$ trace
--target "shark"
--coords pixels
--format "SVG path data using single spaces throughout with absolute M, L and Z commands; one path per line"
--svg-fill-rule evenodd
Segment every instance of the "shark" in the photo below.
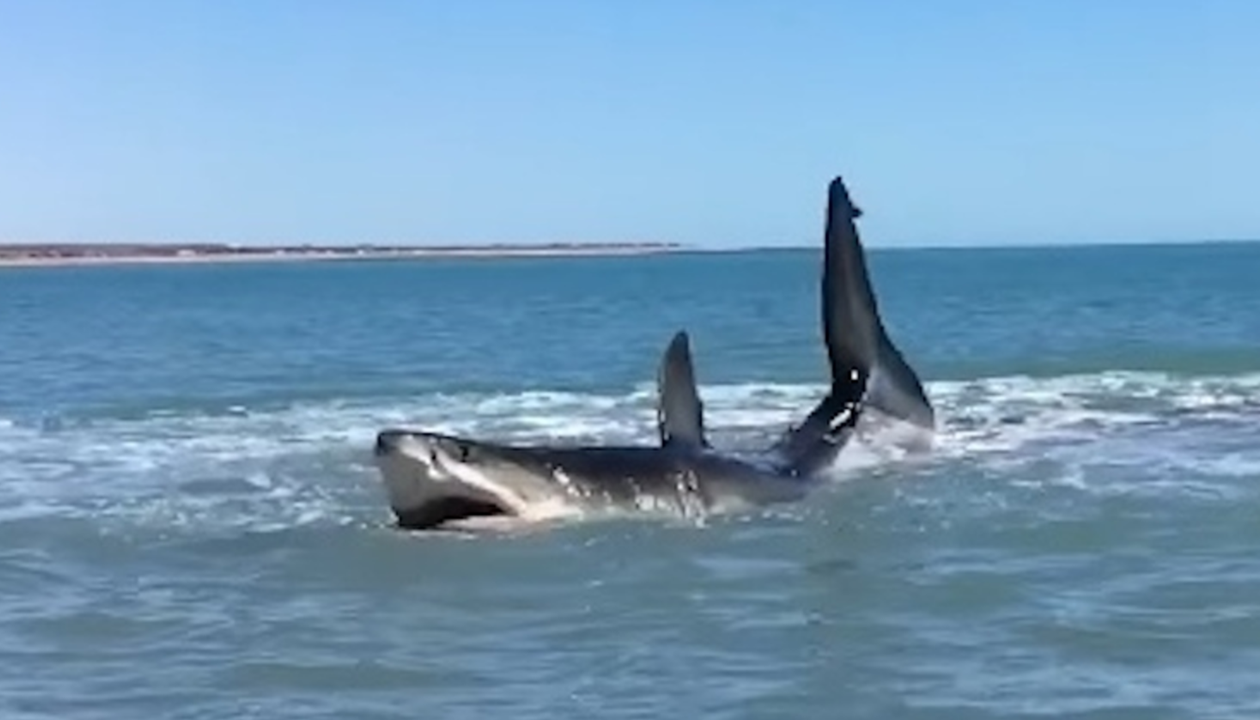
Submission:
M 801 500 L 824 483 L 840 451 L 852 440 L 858 421 L 868 413 L 879 414 L 917 431 L 930 440 L 936 425 L 935 411 L 916 372 L 893 343 L 879 313 L 857 227 L 862 211 L 853 203 L 843 178 L 838 176 L 828 184 L 820 291 L 822 336 L 831 376 L 827 394 L 797 423 L 780 432 L 774 442 L 755 452 L 724 452 L 709 442 L 688 331 L 679 329 L 668 344 L 657 367 L 657 443 L 637 445 L 511 444 L 418 429 L 391 427 L 378 432 L 373 453 L 397 527 L 407 530 L 474 529 L 554 522 L 570 518 L 630 514 L 697 518 Z

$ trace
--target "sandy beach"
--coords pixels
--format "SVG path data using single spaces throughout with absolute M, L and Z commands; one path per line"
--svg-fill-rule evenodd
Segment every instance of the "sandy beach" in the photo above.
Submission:
M 413 259 L 600 256 L 619 256 L 653 254 L 681 250 L 679 245 L 667 243 L 511 245 L 420 247 L 256 247 L 156 245 L 0 245 L 0 267 L 44 267 L 135 264 L 152 265 L 218 263 L 404 260 Z

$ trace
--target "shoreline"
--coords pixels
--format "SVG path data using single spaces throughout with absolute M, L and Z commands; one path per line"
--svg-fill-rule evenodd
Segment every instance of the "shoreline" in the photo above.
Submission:
M 697 247 L 674 243 L 658 243 L 450 246 L 417 247 L 339 246 L 257 246 L 197 245 L 19 244 L 7 245 L 0 242 L 0 269 L 145 265 L 155 266 L 166 265 L 427 260 L 590 257 L 624 257 L 663 254 L 732 254 L 756 252 L 814 252 L 819 248 L 807 245 L 782 245 L 727 247 Z M 977 251 L 1082 250 L 1117 248 L 1180 248 L 1207 245 L 1260 245 L 1260 239 L 1209 239 L 1189 241 L 1071 243 L 1067 244 L 949 245 L 907 245 L 870 247 L 872 253 Z
M 681 246 L 669 244 L 641 244 L 643 245 L 499 246 L 449 248 L 228 248 L 203 251 L 155 246 L 151 249 L 112 250 L 103 246 L 74 250 L 61 246 L 52 251 L 26 246 L 0 246 L 0 268 L 144 265 L 237 264 L 245 263 L 421 260 L 449 258 L 478 259 L 549 257 L 596 257 L 635 256 L 678 252 L 684 250 Z

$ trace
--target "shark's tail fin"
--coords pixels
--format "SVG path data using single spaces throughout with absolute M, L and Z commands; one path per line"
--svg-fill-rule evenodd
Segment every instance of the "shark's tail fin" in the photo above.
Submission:
M 658 375 L 658 428 L 662 445 L 668 447 L 686 447 L 696 449 L 709 446 L 704 436 L 703 406 L 698 393 L 687 332 L 677 332 L 663 355 Z
M 828 438 L 834 443 L 853 428 L 861 407 L 875 408 L 887 415 L 931 432 L 935 425 L 934 411 L 919 379 L 888 336 L 879 315 L 855 221 L 863 213 L 853 204 L 841 177 L 836 177 L 830 185 L 827 208 L 824 259 L 821 289 L 823 333 L 831 368 L 831 387 L 828 395 L 783 442 L 788 461 L 796 465 L 799 458 L 815 455 L 814 446 Z
M 876 364 L 872 370 L 867 384 L 866 405 L 877 409 L 889 416 L 930 432 L 935 429 L 935 412 L 917 375 L 881 328 L 881 340 Z
M 829 188 L 825 238 L 825 255 L 822 285 L 822 308 L 824 336 L 831 366 L 833 393 L 864 395 L 863 403 L 892 417 L 930 431 L 935 427 L 934 410 L 916 374 L 890 339 L 883 325 L 867 270 L 864 253 L 855 223 L 861 212 L 852 202 L 842 178 L 836 177 Z M 856 380 L 865 386 L 860 389 L 854 387 Z

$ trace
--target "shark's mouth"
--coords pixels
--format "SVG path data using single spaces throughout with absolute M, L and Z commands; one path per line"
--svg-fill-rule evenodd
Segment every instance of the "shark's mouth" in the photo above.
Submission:
M 499 486 L 471 468 L 450 458 L 440 444 L 442 440 L 403 431 L 386 431 L 377 438 L 376 457 L 398 527 L 407 530 L 445 529 L 477 519 L 517 517 L 520 509 L 512 504 L 513 496 L 509 489 Z
M 510 517 L 514 514 L 505 506 L 495 501 L 456 495 L 448 495 L 435 498 L 417 507 L 396 511 L 396 515 L 399 527 L 408 530 L 429 530 L 450 527 L 472 518 L 499 517 Z
M 398 528 L 408 530 L 502 531 L 580 513 L 565 494 L 548 486 L 545 478 L 532 476 L 530 468 L 517 467 L 509 463 L 485 462 L 491 454 L 470 441 L 440 435 L 388 429 L 378 435 L 375 456 Z

